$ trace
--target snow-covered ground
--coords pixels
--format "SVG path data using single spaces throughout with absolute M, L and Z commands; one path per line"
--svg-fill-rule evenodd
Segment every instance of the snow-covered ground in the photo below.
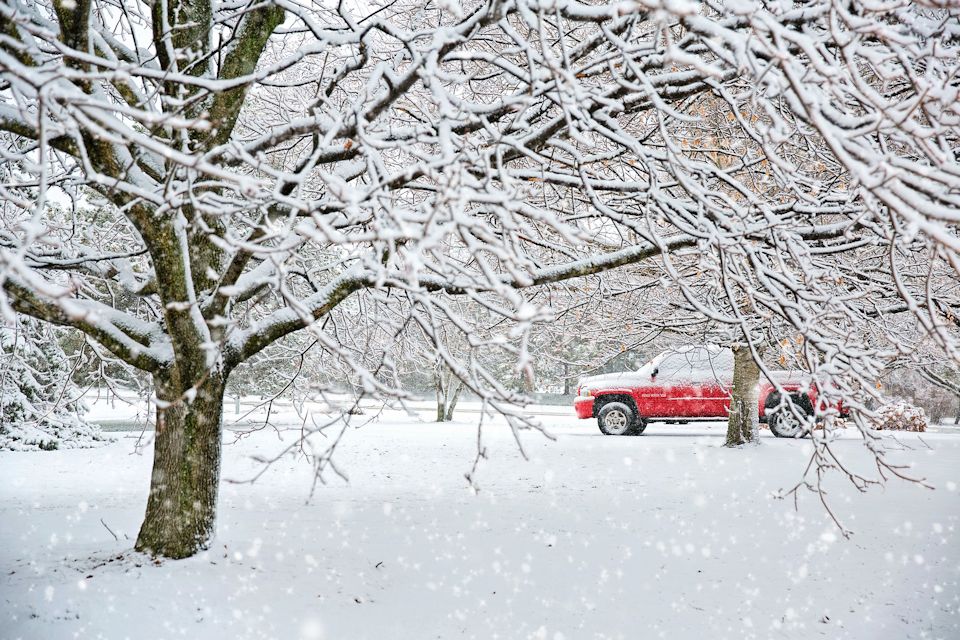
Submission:
M 325 401 L 294 403 L 288 398 L 273 399 L 259 396 L 227 397 L 224 404 L 224 424 L 227 429 L 247 428 L 262 425 L 267 421 L 273 425 L 298 425 L 315 417 L 326 421 L 332 406 L 342 411 L 349 409 L 357 402 L 350 394 L 328 394 Z M 87 409 L 85 417 L 88 421 L 101 425 L 107 431 L 152 429 L 153 407 L 133 391 L 124 389 L 118 394 L 106 389 L 93 389 L 82 396 Z M 542 405 L 530 405 L 526 407 L 528 413 L 554 421 L 558 418 L 572 418 L 571 400 L 562 404 Z M 436 415 L 436 400 L 408 400 L 404 407 L 415 412 L 425 421 L 432 421 Z M 456 407 L 456 416 L 464 419 L 477 418 L 482 406 L 479 401 L 463 400 Z M 376 414 L 382 407 L 383 403 L 372 399 L 364 399 L 357 404 L 365 414 Z
M 518 638 L 854 638 L 868 640 L 960 637 L 960 521 L 960 433 L 899 434 L 889 440 L 894 460 L 913 462 L 935 491 L 896 481 L 862 496 L 840 478 L 830 482 L 832 507 L 855 535 L 845 541 L 817 501 L 805 494 L 798 507 L 770 495 L 800 477 L 809 443 L 764 437 L 762 446 L 725 450 L 720 425 L 652 425 L 641 438 L 602 437 L 593 422 L 546 415 L 556 442 L 530 432 L 522 438 L 530 461 L 524 461 L 505 426 L 485 430 L 490 458 L 481 464 L 476 495 L 464 481 L 476 448 L 475 416 L 447 426 L 422 423 L 389 411 L 376 422 L 349 432 L 335 458 L 350 483 L 332 476 L 310 496 L 312 470 L 302 459 L 284 458 L 254 484 L 235 484 L 260 468 L 249 456 L 278 450 L 292 436 L 267 429 L 241 439 L 228 430 L 217 540 L 209 551 L 189 560 L 156 563 L 130 550 L 144 510 L 152 451 L 135 452 L 136 433 L 120 433 L 117 441 L 101 449 L 0 454 L 0 638 L 224 638 L 335 639 Z M 869 463 L 853 434 L 836 445 L 847 463 L 867 470 Z

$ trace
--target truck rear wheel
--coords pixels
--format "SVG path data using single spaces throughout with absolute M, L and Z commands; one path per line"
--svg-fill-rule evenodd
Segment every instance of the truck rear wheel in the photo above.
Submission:
M 791 394 L 792 407 L 780 406 L 780 394 L 772 393 L 765 403 L 768 424 L 773 435 L 777 437 L 788 438 L 806 437 L 810 433 L 806 418 L 813 414 L 813 408 L 808 396 L 804 394 Z
M 646 426 L 645 422 L 638 416 L 633 408 L 622 402 L 609 402 L 602 407 L 597 414 L 599 430 L 606 435 L 638 435 L 643 432 Z

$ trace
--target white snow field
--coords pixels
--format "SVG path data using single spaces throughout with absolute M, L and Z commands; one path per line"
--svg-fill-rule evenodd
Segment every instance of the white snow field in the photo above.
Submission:
M 476 495 L 464 481 L 476 447 L 475 415 L 447 425 L 420 424 L 399 413 L 385 412 L 375 423 L 348 431 L 335 458 L 350 483 L 330 474 L 310 498 L 312 468 L 303 459 L 284 458 L 253 484 L 234 484 L 262 467 L 249 456 L 273 453 L 295 434 L 267 429 L 236 441 L 236 432 L 227 431 L 217 539 L 209 551 L 189 560 L 156 562 L 130 550 L 144 511 L 152 451 L 135 452 L 135 434 L 127 433 L 101 449 L 0 454 L 0 637 L 42 639 L 386 639 L 799 638 L 863 639 L 960 638 L 960 521 L 960 432 L 887 436 L 893 460 L 912 463 L 934 490 L 896 481 L 862 495 L 838 476 L 829 482 L 831 505 L 854 534 L 846 541 L 813 496 L 803 495 L 798 507 L 770 495 L 800 477 L 809 443 L 764 437 L 761 446 L 725 450 L 720 425 L 652 425 L 642 437 L 603 437 L 594 423 L 557 415 L 544 417 L 558 440 L 526 432 L 522 439 L 530 460 L 523 460 L 506 426 L 484 427 L 490 457 L 481 464 Z M 871 462 L 854 434 L 836 444 L 846 464 L 869 471 Z

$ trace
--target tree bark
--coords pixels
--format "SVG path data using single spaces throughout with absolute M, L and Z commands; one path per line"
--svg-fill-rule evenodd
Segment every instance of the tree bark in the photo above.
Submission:
M 449 390 L 450 386 L 448 385 L 448 397 L 446 400 L 446 408 L 444 414 L 444 421 L 448 422 L 453 420 L 454 412 L 456 406 L 461 392 L 464 386 L 461 380 L 457 379 L 450 381 L 453 388 L 452 395 Z
M 445 412 L 445 392 L 443 382 L 442 369 L 438 367 L 434 374 L 436 395 L 437 412 L 436 417 L 436 422 L 439 423 L 444 422 Z
M 437 406 L 436 422 L 439 423 L 452 421 L 455 407 L 458 401 L 463 385 L 462 381 L 454 375 L 452 371 L 448 371 L 446 382 L 444 379 L 444 369 L 441 365 L 435 372 L 435 383 Z
M 155 376 L 158 402 L 153 470 L 145 517 L 135 547 L 139 551 L 170 558 L 186 558 L 208 547 L 214 533 L 221 460 L 221 432 L 225 379 L 212 374 L 195 386 L 196 393 L 191 402 L 183 398 L 184 394 L 168 381 Z
M 742 344 L 733 346 L 734 358 L 733 383 L 726 441 L 725 445 L 729 447 L 738 446 L 749 442 L 759 443 L 758 389 L 760 374 L 759 365 L 755 362 L 750 347 Z

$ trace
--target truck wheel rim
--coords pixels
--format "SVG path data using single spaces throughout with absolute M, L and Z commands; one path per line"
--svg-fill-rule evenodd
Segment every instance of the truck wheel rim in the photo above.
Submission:
M 798 418 L 794 415 L 792 411 L 787 410 L 777 417 L 777 423 L 778 429 L 782 435 L 790 437 L 796 435 L 800 430 L 801 424 Z
M 609 432 L 619 434 L 625 432 L 628 425 L 627 417 L 622 412 L 614 410 L 607 414 L 604 419 L 604 424 Z

